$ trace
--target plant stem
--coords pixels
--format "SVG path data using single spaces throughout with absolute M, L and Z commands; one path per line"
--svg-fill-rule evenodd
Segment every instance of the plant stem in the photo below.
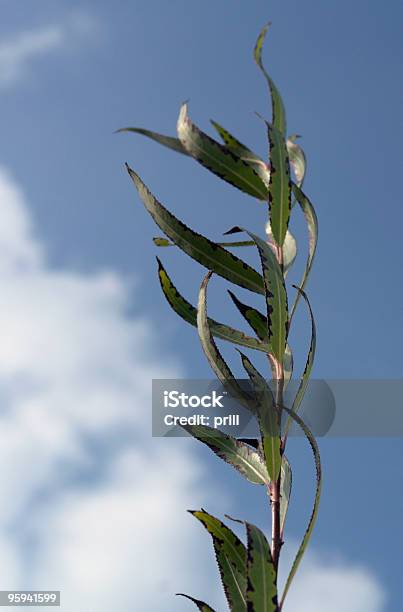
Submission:
M 272 555 L 273 561 L 276 571 L 278 570 L 281 547 L 283 543 L 282 539 L 280 519 L 281 481 L 281 470 L 279 476 L 276 482 L 272 483 L 271 492 L 272 533 Z M 276 366 L 274 370 L 276 390 L 275 397 L 275 406 L 278 416 L 279 437 L 281 435 L 281 410 L 283 402 L 284 378 L 284 368 L 283 363 L 276 360 Z M 276 253 L 279 264 L 283 271 L 283 248 L 277 245 Z

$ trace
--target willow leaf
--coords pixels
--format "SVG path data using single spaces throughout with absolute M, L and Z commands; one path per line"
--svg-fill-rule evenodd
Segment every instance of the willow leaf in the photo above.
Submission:
M 306 168 L 307 164 L 305 154 L 301 146 L 296 143 L 295 140 L 300 137 L 296 134 L 291 136 L 287 140 L 287 147 L 289 158 L 290 164 L 293 168 L 297 186 L 301 188 L 303 184 L 306 172 Z
M 259 452 L 252 449 L 249 445 L 238 440 L 216 429 L 205 426 L 189 426 L 183 426 L 193 437 L 207 445 L 215 454 L 226 462 L 231 465 L 249 481 L 254 484 L 265 485 L 269 484 L 269 476 L 264 462 Z
M 253 612 L 276 612 L 278 608 L 277 585 L 276 587 L 277 575 L 273 561 L 269 544 L 263 532 L 257 527 L 249 523 L 246 523 L 247 539 L 248 544 L 247 559 L 247 590 L 246 594 L 247 604 L 247 610 Z
M 197 309 L 184 298 L 178 291 L 158 257 L 157 259 L 159 268 L 158 272 L 161 287 L 167 301 L 176 314 L 177 314 L 184 320 L 193 326 L 197 328 Z M 226 341 L 266 353 L 270 350 L 267 342 L 263 342 L 258 339 L 248 336 L 242 332 L 212 319 L 208 317 L 208 321 L 211 332 L 214 336 Z
M 249 149 L 246 145 L 243 144 L 221 125 L 215 121 L 211 119 L 211 123 L 227 147 L 229 149 L 234 153 L 240 157 L 246 157 L 250 159 L 264 163 L 263 160 Z
M 280 532 L 282 537 L 284 530 L 289 501 L 291 496 L 292 484 L 292 471 L 291 466 L 286 456 L 284 454 L 282 460 L 280 491 L 281 495 L 280 500 Z
M 207 314 L 207 310 L 206 295 L 208 283 L 211 277 L 212 273 L 208 272 L 202 282 L 199 293 L 197 320 L 197 327 L 201 344 L 210 366 L 219 380 L 230 393 L 235 398 L 252 411 L 254 410 L 252 399 L 242 388 L 237 381 L 222 356 L 215 342 L 211 331 L 209 325 Z
M 232 291 L 228 289 L 228 292 L 233 302 L 241 314 L 245 319 L 251 327 L 261 341 L 267 341 L 268 337 L 268 329 L 267 318 L 255 308 L 248 305 L 240 301 Z
M 284 105 L 280 93 L 272 79 L 265 69 L 262 59 L 262 49 L 267 32 L 271 24 L 267 23 L 263 28 L 258 37 L 254 50 L 254 58 L 258 66 L 267 80 L 271 97 L 272 105 L 272 123 L 284 137 L 286 134 L 286 114 Z
M 274 125 L 266 122 L 268 130 L 268 135 L 270 146 L 270 173 L 269 192 L 268 196 L 269 202 L 269 216 L 272 234 L 275 241 L 278 246 L 282 247 L 287 233 L 291 208 L 291 190 L 290 167 L 288 153 L 286 143 L 283 135 Z
M 177 129 L 179 139 L 188 153 L 202 165 L 221 178 L 244 192 L 260 200 L 266 200 L 268 195 L 267 187 L 253 167 L 230 150 L 213 139 L 199 129 L 190 119 L 187 112 L 187 106 L 185 103 L 181 109 L 178 120 Z
M 304 290 L 312 267 L 316 251 L 318 236 L 318 222 L 315 210 L 312 204 L 308 198 L 304 193 L 297 185 L 293 184 L 292 186 L 294 195 L 301 208 L 307 223 L 309 239 L 309 245 L 307 261 L 302 279 L 299 285 L 300 290 Z M 291 310 L 290 321 L 293 317 L 300 298 L 300 293 L 298 292 Z
M 188 595 L 182 593 L 178 593 L 177 596 L 180 596 L 186 598 L 194 603 L 201 612 L 214 612 L 213 608 L 212 608 L 208 605 L 202 601 L 194 598 Z
M 181 153 L 185 155 L 189 155 L 178 138 L 164 135 L 146 129 L 134 127 L 128 127 L 117 130 L 117 133 L 125 132 L 129 132 L 143 135 L 162 145 L 175 151 Z
M 224 247 L 244 247 L 255 246 L 255 243 L 252 241 L 227 241 L 223 242 L 219 242 L 215 244 Z M 174 243 L 163 237 L 154 237 L 153 240 L 154 244 L 159 247 L 173 247 L 177 246 Z
M 312 310 L 309 299 L 304 291 L 295 286 L 294 286 L 297 290 L 301 294 L 307 305 L 311 323 L 311 339 L 305 366 L 295 398 L 292 405 L 292 410 L 294 413 L 298 412 L 300 406 L 306 391 L 309 381 L 314 361 L 316 349 L 316 327 Z M 287 436 L 292 421 L 289 418 L 285 430 L 285 436 Z
M 279 477 L 282 463 L 281 450 L 281 443 L 279 417 L 270 388 L 265 380 L 255 368 L 247 357 L 241 353 L 242 363 L 252 383 L 256 398 L 256 406 L 257 416 L 261 432 L 263 449 L 268 473 L 271 481 L 276 482 Z
M 243 144 L 222 126 L 214 121 L 210 121 L 216 130 L 229 150 L 253 167 L 262 180 L 266 187 L 268 188 L 270 180 L 270 166 L 265 162 L 256 154 Z
M 226 525 L 216 518 L 202 510 L 203 511 L 191 511 L 191 514 L 199 520 L 211 535 L 223 585 L 227 599 L 231 612 L 246 612 L 246 572 L 247 552 L 245 546 L 239 539 Z
M 225 233 L 230 234 L 242 231 L 246 232 L 255 242 L 259 252 L 263 273 L 267 312 L 268 335 L 270 350 L 279 362 L 283 362 L 288 332 L 288 303 L 283 274 L 276 258 L 270 246 L 257 235 L 242 228 L 235 227 Z
M 289 270 L 293 264 L 296 258 L 297 254 L 297 243 L 294 237 L 291 232 L 287 230 L 284 241 L 283 246 L 283 268 L 284 276 L 285 278 Z M 270 223 L 269 221 L 266 226 L 266 233 L 270 242 L 273 243 L 273 235 Z
M 169 239 L 173 241 L 184 252 L 204 266 L 230 281 L 257 293 L 264 293 L 263 279 L 254 269 L 231 253 L 205 237 L 195 232 L 189 228 L 167 210 L 153 195 L 140 178 L 130 167 L 126 165 L 128 172 L 136 187 L 142 201 L 156 223 Z
M 284 406 L 283 408 L 291 417 L 300 426 L 309 442 L 314 456 L 316 475 L 316 486 L 313 509 L 304 535 L 302 541 L 295 558 L 289 575 L 286 582 L 283 594 L 281 599 L 280 608 L 282 607 L 293 579 L 308 545 L 315 525 L 318 513 L 320 501 L 322 485 L 322 471 L 319 448 L 315 439 L 312 433 L 301 418 L 293 411 Z

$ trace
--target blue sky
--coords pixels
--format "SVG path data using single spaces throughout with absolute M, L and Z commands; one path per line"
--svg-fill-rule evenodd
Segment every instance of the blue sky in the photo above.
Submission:
M 108 474 L 108 458 L 122 464 L 116 449 L 145 453 L 148 437 L 146 381 L 161 372 L 208 378 L 210 374 L 193 330 L 177 320 L 161 298 L 151 237 L 157 234 L 122 167 L 129 161 L 164 204 L 190 225 L 214 239 L 235 223 L 262 232 L 266 208 L 222 182 L 195 163 L 133 135 L 115 135 L 113 130 L 132 124 L 174 135 L 180 102 L 190 98 L 190 114 L 197 124 L 207 131 L 211 117 L 223 124 L 262 155 L 268 150 L 260 121 L 253 112 L 270 115 L 266 86 L 251 58 L 257 32 L 269 18 L 274 23 L 265 48 L 265 63 L 278 84 L 287 107 L 289 131 L 299 133 L 308 158 L 307 192 L 315 204 L 320 222 L 319 252 L 308 289 L 319 327 L 315 376 L 332 378 L 402 378 L 400 353 L 403 303 L 401 282 L 401 226 L 403 221 L 400 184 L 402 86 L 402 5 L 394 0 L 382 5 L 378 1 L 211 3 L 116 0 L 113 2 L 38 1 L 23 10 L 9 0 L 0 0 L 0 164 L 9 173 L 5 194 L 24 211 L 4 217 L 1 244 L 6 255 L 18 239 L 26 251 L 15 250 L 11 275 L 7 270 L 3 279 L 6 295 L 11 286 L 2 321 L 11 340 L 0 361 L 2 381 L 12 410 L 18 410 L 14 381 L 43 382 L 43 369 L 33 371 L 44 334 L 56 355 L 76 355 L 82 341 L 84 369 L 95 389 L 107 370 L 111 386 L 97 409 L 107 430 L 101 432 L 82 406 L 72 418 L 71 430 L 87 441 L 75 454 L 63 453 L 63 478 L 52 480 L 48 473 L 50 463 L 57 474 L 55 454 L 43 459 L 43 477 L 15 515 L 4 518 L 4 536 L 15 560 L 17 582 L 24 576 L 20 558 L 28 551 L 43 559 L 47 548 L 33 544 L 41 528 L 22 521 L 41 495 L 59 483 L 59 498 L 52 494 L 54 524 L 70 504 L 78 524 L 97 495 L 97 483 L 114 479 Z M 316 553 L 371 571 L 389 599 L 384 607 L 365 608 L 377 612 L 398 610 L 401 598 L 402 439 L 321 441 L 325 474 L 324 497 L 313 544 Z M 214 470 L 201 476 L 196 502 L 206 504 L 212 512 L 245 516 L 262 524 L 269 518 L 262 511 L 263 497 L 193 444 L 179 445 L 196 469 Z M 308 506 L 312 492 L 309 450 L 297 440 L 289 453 L 296 466 L 294 501 L 287 527 L 294 542 L 305 526 L 297 509 Z M 202 269 L 171 248 L 159 253 L 183 294 L 195 301 Z M 129 391 L 137 394 L 130 362 L 141 373 L 145 354 L 143 423 L 122 444 L 122 430 L 132 426 Z M 31 287 L 21 279 L 21 290 L 14 291 L 21 256 L 42 271 L 40 289 L 24 294 L 24 287 Z M 70 399 L 63 385 L 57 388 L 68 412 L 69 401 L 80 403 L 89 386 L 74 369 L 75 393 Z M 228 302 L 217 295 L 210 300 L 214 317 L 240 323 Z M 18 422 L 15 444 L 6 456 L 11 471 L 15 461 L 22 474 L 33 458 L 18 453 Z M 182 510 L 194 491 L 187 474 L 170 475 L 171 486 L 184 489 Z M 7 315 L 18 311 L 31 334 L 29 340 L 16 332 Z M 55 358 L 41 352 L 47 379 L 62 378 L 66 366 L 63 359 L 55 375 L 48 363 Z M 181 462 L 167 441 L 151 442 L 156 455 L 174 452 L 172 463 Z M 38 333 L 38 344 L 14 358 L 15 346 L 28 341 Z M 49 418 L 55 397 L 31 404 Z M 184 519 L 185 538 L 198 537 L 198 525 Z M 125 406 L 111 424 L 111 404 L 121 400 Z M 117 383 L 120 363 L 128 379 L 124 393 Z M 194 586 L 204 567 L 193 560 Z M 101 351 L 117 358 L 110 374 L 111 362 L 98 357 Z M 297 353 L 302 351 L 305 334 L 295 339 Z M 68 323 L 78 342 L 69 346 Z M 1 423 L 5 432 L 10 425 L 8 410 Z M 10 196 L 11 187 L 23 190 L 24 196 Z M 244 508 L 245 495 L 250 492 L 254 503 Z M 82 484 L 87 505 L 80 511 Z M 89 463 L 76 459 L 84 449 Z M 183 590 L 180 583 L 167 591 Z

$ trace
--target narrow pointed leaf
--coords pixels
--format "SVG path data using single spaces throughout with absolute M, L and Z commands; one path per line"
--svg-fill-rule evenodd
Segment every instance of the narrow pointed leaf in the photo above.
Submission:
M 217 242 L 216 244 L 223 247 L 244 247 L 255 246 L 255 243 L 252 241 L 227 241 L 223 242 Z M 173 247 L 177 246 L 174 243 L 163 237 L 154 237 L 153 240 L 154 244 L 159 247 Z
M 177 128 L 178 136 L 182 144 L 189 154 L 210 171 L 239 189 L 244 192 L 260 200 L 267 199 L 268 192 L 267 187 L 253 167 L 230 150 L 213 139 L 199 129 L 190 119 L 187 112 L 187 106 L 185 103 L 181 109 L 178 121 Z
M 314 361 L 316 349 L 316 327 L 312 310 L 309 299 L 304 291 L 295 286 L 294 286 L 301 294 L 307 305 L 311 323 L 311 339 L 305 366 L 295 398 L 292 405 L 292 410 L 294 413 L 298 412 L 300 406 L 306 391 L 309 381 Z M 287 436 L 291 423 L 291 419 L 288 419 L 285 431 L 285 436 Z
M 178 291 L 159 259 L 157 258 L 159 270 L 158 271 L 161 288 L 167 301 L 176 314 L 177 314 L 184 320 L 193 326 L 197 328 L 197 309 L 184 298 Z M 268 343 L 252 337 L 248 336 L 242 332 L 231 327 L 216 321 L 208 317 L 208 321 L 211 332 L 214 336 L 226 341 L 263 352 L 268 353 L 269 349 Z
M 282 460 L 280 491 L 281 495 L 280 502 L 280 529 L 281 537 L 283 536 L 285 523 L 287 514 L 289 501 L 291 496 L 292 484 L 292 471 L 291 466 L 286 456 L 284 454 Z
M 226 596 L 231 612 L 246 612 L 246 572 L 247 552 L 245 546 L 233 532 L 223 523 L 216 518 L 204 511 L 191 511 L 191 514 L 200 521 L 210 534 L 212 538 L 217 561 Z
M 219 380 L 231 395 L 252 411 L 254 410 L 254 403 L 251 398 L 239 384 L 233 375 L 229 367 L 223 358 L 215 342 L 209 326 L 207 314 L 207 308 L 206 295 L 208 283 L 211 277 L 211 271 L 205 277 L 202 282 L 199 293 L 197 320 L 197 327 L 202 348 L 212 369 Z
M 186 598 L 194 603 L 198 609 L 202 612 L 214 612 L 213 608 L 212 608 L 201 600 L 198 600 L 188 595 L 181 593 L 179 593 L 176 595 Z
M 272 393 L 268 385 L 262 376 L 254 367 L 248 358 L 241 353 L 242 363 L 252 383 L 256 396 L 256 408 L 258 420 L 261 432 L 263 449 L 268 473 L 271 481 L 276 482 L 280 474 L 282 461 L 281 452 L 281 441 L 280 432 L 279 415 L 275 406 Z
M 306 157 L 302 147 L 295 142 L 295 139 L 299 137 L 298 135 L 293 135 L 288 138 L 287 143 L 287 147 L 289 158 L 290 164 L 293 169 L 296 181 L 297 186 L 301 188 L 303 184 L 306 172 L 306 165 L 307 167 Z
M 267 485 L 270 481 L 266 466 L 259 452 L 252 449 L 249 445 L 238 440 L 216 429 L 205 426 L 191 426 L 189 425 L 184 427 L 193 437 L 207 445 L 216 455 L 232 466 L 249 481 L 254 484 Z
M 270 165 L 269 202 L 269 215 L 271 230 L 275 241 L 278 246 L 282 247 L 287 233 L 291 208 L 291 189 L 290 168 L 287 147 L 283 136 L 279 130 L 273 125 L 266 122 L 268 130 L 268 135 L 270 146 Z
M 178 138 L 164 135 L 146 129 L 134 127 L 128 127 L 117 130 L 117 133 L 125 132 L 129 132 L 143 135 L 162 145 L 175 151 L 181 153 L 185 155 L 189 155 Z
M 267 341 L 268 337 L 267 318 L 255 308 L 247 305 L 239 300 L 231 290 L 227 290 L 233 302 L 241 314 L 245 319 L 256 334 L 259 339 L 263 341 Z
M 291 232 L 287 230 L 285 238 L 283 245 L 283 268 L 284 276 L 285 278 L 289 270 L 293 264 L 296 258 L 297 254 L 297 244 L 295 239 Z M 266 226 L 266 233 L 270 242 L 273 243 L 273 235 L 270 223 L 269 221 Z
M 311 202 L 299 187 L 293 184 L 293 192 L 295 197 L 301 208 L 307 223 L 309 239 L 309 245 L 307 261 L 302 279 L 299 285 L 300 290 L 305 289 L 315 256 L 318 237 L 318 222 L 315 210 Z M 298 292 L 291 310 L 290 321 L 293 317 L 301 294 Z
M 184 252 L 204 266 L 230 281 L 257 293 L 264 293 L 263 279 L 254 269 L 231 253 L 203 236 L 190 229 L 167 210 L 153 195 L 137 174 L 127 165 L 127 170 L 137 189 L 141 199 L 156 223 L 169 239 L 173 241 Z
M 271 24 L 267 23 L 260 33 L 254 49 L 254 58 L 257 64 L 267 81 L 269 88 L 272 104 L 272 124 L 278 129 L 281 134 L 286 135 L 286 114 L 284 105 L 280 94 L 274 82 L 267 72 L 263 64 L 262 57 L 262 49 L 267 32 Z
M 222 126 L 215 121 L 211 121 L 213 126 L 221 137 L 227 148 L 244 161 L 251 165 L 257 173 L 267 188 L 268 188 L 270 179 L 270 166 L 265 162 L 256 154 L 243 144 Z
M 300 563 L 309 543 L 317 518 L 320 501 L 322 485 L 322 469 L 319 448 L 313 434 L 300 417 L 296 413 L 284 406 L 283 408 L 291 417 L 300 426 L 309 442 L 314 456 L 316 475 L 316 487 L 313 508 L 308 525 L 295 558 L 289 575 L 287 579 L 281 601 L 280 607 L 282 607 L 287 594 Z
M 288 331 L 288 303 L 286 290 L 282 271 L 272 250 L 268 244 L 258 236 L 247 230 L 237 227 L 230 229 L 227 234 L 245 231 L 255 242 L 258 249 L 261 261 L 263 273 L 267 311 L 268 333 L 270 351 L 281 364 L 283 361 Z
M 246 145 L 243 144 L 236 138 L 227 130 L 214 120 L 211 120 L 211 123 L 227 147 L 229 149 L 240 157 L 247 157 L 256 161 L 263 162 L 263 160 L 249 149 Z
M 247 604 L 247 610 L 251 612 L 277 612 L 278 608 L 277 588 L 276 584 L 277 578 L 269 544 L 263 532 L 257 527 L 249 523 L 246 523 L 247 539 L 248 543 L 247 562 L 247 590 L 246 594 Z
M 236 297 L 234 293 L 229 290 L 227 290 L 236 307 L 255 332 L 258 337 L 262 342 L 266 342 L 268 338 L 267 323 L 267 318 L 256 309 L 242 302 Z M 283 359 L 284 379 L 284 389 L 287 385 L 292 376 L 293 368 L 293 358 L 290 346 L 287 343 Z M 272 361 L 270 353 L 268 353 L 270 360 Z

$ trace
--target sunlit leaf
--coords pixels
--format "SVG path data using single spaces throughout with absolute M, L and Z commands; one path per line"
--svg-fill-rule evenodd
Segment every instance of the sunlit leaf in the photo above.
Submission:
M 223 523 L 216 518 L 204 511 L 191 511 L 191 513 L 200 521 L 210 534 L 212 538 L 221 577 L 227 599 L 231 612 L 246 612 L 246 574 L 247 552 L 245 546 L 233 532 Z
M 302 279 L 299 285 L 300 290 L 304 290 L 312 267 L 316 251 L 318 236 L 318 220 L 313 205 L 300 188 L 293 184 L 293 192 L 295 197 L 301 208 L 307 223 L 309 239 L 309 245 L 307 261 Z M 298 292 L 291 310 L 290 321 L 293 317 L 301 295 L 300 292 Z
M 296 258 L 297 254 L 297 244 L 295 239 L 291 232 L 287 230 L 285 238 L 283 245 L 283 268 L 284 276 L 285 278 L 289 270 L 293 264 Z M 269 221 L 266 226 L 266 233 L 270 242 L 273 243 L 273 235 L 270 223 Z
M 256 406 L 257 416 L 261 432 L 263 449 L 268 473 L 271 481 L 276 482 L 280 474 L 282 461 L 281 452 L 280 421 L 279 413 L 276 408 L 271 390 L 266 381 L 254 367 L 248 358 L 241 353 L 242 363 L 251 381 L 256 397 Z
M 252 449 L 249 445 L 234 438 L 216 429 L 205 426 L 192 426 L 188 425 L 183 428 L 190 433 L 193 437 L 207 445 L 213 452 L 226 462 L 231 465 L 249 481 L 254 484 L 265 485 L 269 484 L 269 477 L 266 466 L 259 452 Z
M 254 612 L 278 612 L 277 589 L 277 576 L 273 561 L 269 544 L 263 532 L 257 527 L 249 523 L 246 523 L 247 539 L 248 546 L 247 555 L 247 590 L 246 594 L 247 604 L 247 610 Z
M 265 69 L 262 60 L 262 49 L 267 32 L 271 24 L 267 23 L 260 33 L 254 49 L 254 57 L 256 62 L 266 79 L 268 84 L 272 103 L 272 123 L 280 132 L 284 137 L 286 134 L 286 114 L 284 105 L 280 94 L 274 82 Z
M 297 186 L 301 188 L 303 184 L 306 172 L 306 168 L 307 164 L 305 154 L 301 146 L 296 143 L 295 140 L 300 137 L 296 134 L 291 136 L 287 139 L 287 147 L 289 158 L 290 164 L 293 169 L 296 181 Z
M 201 612 L 214 612 L 213 608 L 212 608 L 201 600 L 198 600 L 188 595 L 181 593 L 176 594 L 185 598 L 186 598 L 194 603 Z
M 291 496 L 292 484 L 292 471 L 291 466 L 286 456 L 284 454 L 282 460 L 281 474 L 280 495 L 280 533 L 282 537 L 284 530 L 289 501 Z
M 127 165 L 127 170 L 137 189 L 141 199 L 156 223 L 165 234 L 171 240 L 182 250 L 201 264 L 232 282 L 257 293 L 264 293 L 263 279 L 253 268 L 222 247 L 190 229 L 167 210 L 153 195 L 137 174 Z
M 222 145 L 200 130 L 190 119 L 187 112 L 187 106 L 185 103 L 181 109 L 177 126 L 178 136 L 182 144 L 189 154 L 205 167 L 222 179 L 228 182 L 242 191 L 260 200 L 266 200 L 268 195 L 268 191 L 267 187 L 253 167 L 226 147 Z
M 117 133 L 124 132 L 129 132 L 138 134 L 143 135 L 162 145 L 175 151 L 181 153 L 185 155 L 189 155 L 178 138 L 164 135 L 146 129 L 134 127 L 127 127 L 117 130 Z
M 316 475 L 316 486 L 313 509 L 310 517 L 309 522 L 302 541 L 295 558 L 289 575 L 286 582 L 280 605 L 282 607 L 287 594 L 300 563 L 308 545 L 317 519 L 321 494 L 322 484 L 322 471 L 319 448 L 315 439 L 312 433 L 301 418 L 296 413 L 284 406 L 283 408 L 291 417 L 300 426 L 309 442 L 314 456 Z

